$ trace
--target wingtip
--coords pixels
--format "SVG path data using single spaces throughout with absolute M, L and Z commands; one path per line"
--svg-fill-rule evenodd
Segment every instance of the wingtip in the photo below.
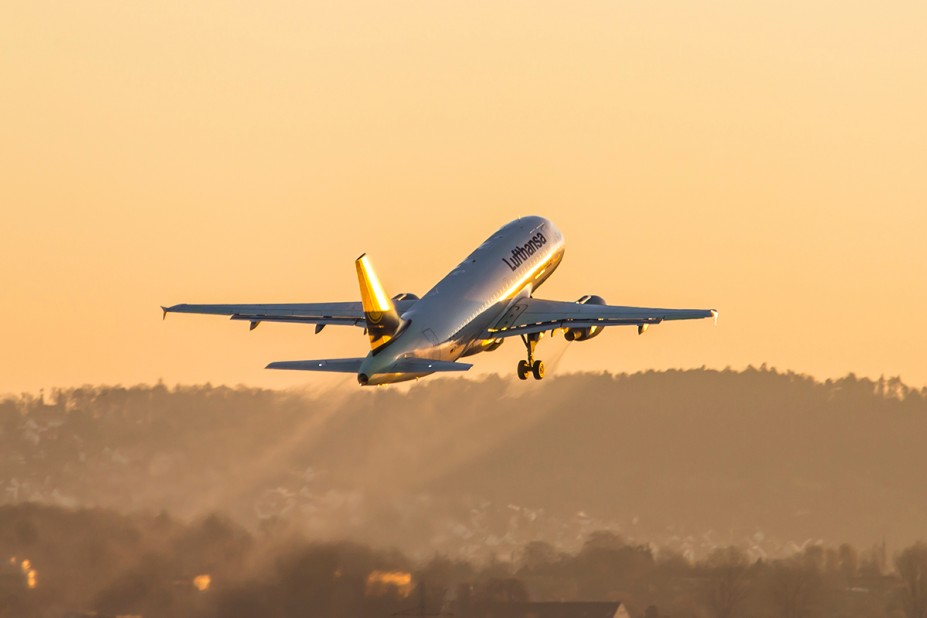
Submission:
M 360 261 L 366 256 L 366 251 L 356 258 L 355 262 L 359 262 Z
M 165 320 L 168 312 L 168 307 L 164 306 L 159 307 L 162 309 L 162 320 Z

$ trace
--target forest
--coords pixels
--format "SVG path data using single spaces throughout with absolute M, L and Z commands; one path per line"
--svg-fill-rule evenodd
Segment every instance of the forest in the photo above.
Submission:
M 882 546 L 861 552 L 846 543 L 837 547 L 810 545 L 793 555 L 771 560 L 751 560 L 741 547 L 719 547 L 695 562 L 676 552 L 626 541 L 610 531 L 592 532 L 576 552 L 564 552 L 543 541 L 527 543 L 510 561 L 491 558 L 480 563 L 438 554 L 417 562 L 396 549 L 379 549 L 343 541 L 313 542 L 285 527 L 269 527 L 255 534 L 216 514 L 185 524 L 164 513 L 152 516 L 124 515 L 100 509 L 72 509 L 24 504 L 0 507 L 0 547 L 9 555 L 0 567 L 0 616 L 101 616 L 114 615 L 229 617 L 351 616 L 450 615 L 473 618 L 508 615 L 504 607 L 528 601 L 622 601 L 631 615 L 653 618 L 660 616 L 733 618 L 739 616 L 796 618 L 814 616 L 921 618 L 927 608 L 927 544 L 915 543 L 888 559 Z
M 91 386 L 12 395 L 0 398 L 0 556 L 6 556 L 1 607 L 67 611 L 155 615 L 296 615 L 310 601 L 332 608 L 312 615 L 383 615 L 406 611 L 425 595 L 430 611 L 475 615 L 497 600 L 576 601 L 622 600 L 633 616 L 925 616 L 920 587 L 905 583 L 925 576 L 922 540 L 927 539 L 927 393 L 892 379 L 843 378 L 825 381 L 762 367 L 739 371 L 706 369 L 628 374 L 573 374 L 529 386 L 500 377 L 425 381 L 406 389 L 276 391 L 226 386 Z M 322 582 L 340 572 L 339 581 L 298 592 L 308 574 Z M 206 592 L 190 582 L 206 573 L 213 583 Z M 372 593 L 367 580 L 374 572 L 388 574 Z M 333 569 L 313 572 L 321 555 Z

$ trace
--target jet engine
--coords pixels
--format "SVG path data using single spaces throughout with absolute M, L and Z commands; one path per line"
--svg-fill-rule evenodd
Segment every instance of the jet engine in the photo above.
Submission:
M 567 328 L 564 332 L 564 336 L 567 341 L 582 341 L 590 339 L 598 335 L 602 332 L 603 328 L 598 326 L 590 326 L 581 328 Z M 579 304 L 607 305 L 606 301 L 601 297 L 596 295 L 585 295 L 576 301 Z

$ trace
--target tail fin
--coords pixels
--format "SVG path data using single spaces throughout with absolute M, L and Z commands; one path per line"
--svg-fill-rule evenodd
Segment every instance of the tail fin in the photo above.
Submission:
M 393 303 L 383 288 L 366 255 L 362 254 L 356 261 L 356 267 L 359 281 L 363 307 L 371 348 L 374 352 L 384 345 L 396 335 L 402 323 Z

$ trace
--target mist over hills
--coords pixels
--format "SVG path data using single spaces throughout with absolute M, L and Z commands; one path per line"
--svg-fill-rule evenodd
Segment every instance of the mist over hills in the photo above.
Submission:
M 544 541 L 573 552 L 595 530 L 606 530 L 700 558 L 716 547 L 737 544 L 756 557 L 786 555 L 809 543 L 906 546 L 927 532 L 927 390 L 908 389 L 898 380 L 871 381 L 852 376 L 822 383 L 805 376 L 751 368 L 741 372 L 702 370 L 637 373 L 632 375 L 575 374 L 527 384 L 505 378 L 429 380 L 405 390 L 389 388 L 313 394 L 210 386 L 85 387 L 10 398 L 0 402 L 0 503 L 37 502 L 67 507 L 105 507 L 124 512 L 166 512 L 188 519 L 220 510 L 248 529 L 294 528 L 311 539 L 346 539 L 401 548 L 415 558 L 439 552 L 467 558 L 508 557 L 529 541 Z
M 0 508 L 0 617 L 99 618 L 126 616 L 183 616 L 207 618 L 322 616 L 343 618 L 364 616 L 439 615 L 467 618 L 529 618 L 533 616 L 671 616 L 682 618 L 753 616 L 758 618 L 840 616 L 847 618 L 919 618 L 927 598 L 920 575 L 927 567 L 927 545 L 919 543 L 898 551 L 890 562 L 883 551 L 858 551 L 850 545 L 831 546 L 811 545 L 784 558 L 751 560 L 740 547 L 720 547 L 696 562 L 664 548 L 632 543 L 608 531 L 593 532 L 575 552 L 562 552 L 544 542 L 529 542 L 509 561 L 471 561 L 437 555 L 414 561 L 399 551 L 373 548 L 359 543 L 311 541 L 291 531 L 273 528 L 252 532 L 217 514 L 183 523 L 168 515 L 122 514 L 103 509 L 75 509 L 24 503 Z M 539 601 L 546 610 L 525 606 L 528 600 Z M 619 600 L 629 613 L 614 613 Z

